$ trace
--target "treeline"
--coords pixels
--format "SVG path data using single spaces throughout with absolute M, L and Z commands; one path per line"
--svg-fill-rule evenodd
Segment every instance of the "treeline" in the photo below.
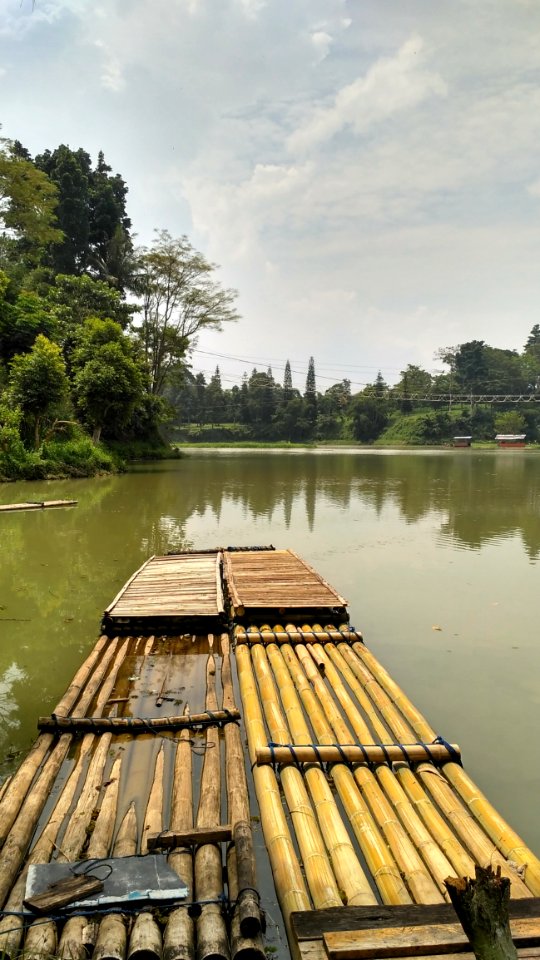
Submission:
M 349 440 L 367 443 L 439 444 L 448 442 L 457 434 L 471 435 L 478 440 L 492 440 L 496 433 L 526 433 L 529 440 L 540 440 L 540 325 L 535 325 L 521 353 L 492 347 L 481 340 L 439 350 L 438 357 L 448 370 L 435 376 L 418 366 L 410 364 L 401 372 L 399 381 L 390 388 L 379 373 L 374 382 L 353 393 L 350 381 L 345 379 L 322 392 L 317 391 L 314 359 L 310 358 L 304 392 L 293 388 L 290 363 L 286 362 L 283 381 L 276 380 L 271 369 L 244 374 L 241 385 L 223 388 L 219 366 L 208 382 L 203 374 L 187 375 L 182 385 L 168 391 L 168 397 L 177 412 L 172 435 L 181 440 L 304 442 L 334 440 Z M 538 397 L 538 402 L 502 400 L 504 396 Z
M 220 329 L 222 324 L 236 318 L 235 292 L 221 287 L 214 278 L 215 267 L 193 248 L 187 237 L 174 238 L 166 231 L 158 231 L 150 247 L 135 247 L 126 208 L 127 185 L 119 173 L 114 173 L 100 151 L 95 165 L 87 151 L 63 145 L 33 157 L 19 141 L 1 140 L 0 153 L 0 479 L 89 474 L 114 468 L 122 455 L 158 454 L 168 450 L 158 427 L 170 414 L 162 394 L 182 377 L 186 356 L 196 334 L 204 328 Z

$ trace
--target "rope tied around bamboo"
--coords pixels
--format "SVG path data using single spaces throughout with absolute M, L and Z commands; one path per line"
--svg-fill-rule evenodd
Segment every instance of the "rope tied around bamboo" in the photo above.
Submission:
M 293 765 L 300 768 L 302 764 L 318 763 L 322 765 L 334 763 L 344 763 L 348 765 L 360 762 L 372 767 L 384 762 L 390 765 L 396 762 L 418 763 L 428 761 L 436 765 L 444 764 L 450 760 L 461 764 L 461 753 L 458 745 L 448 743 L 438 737 L 433 743 L 391 744 L 300 744 L 269 742 L 266 747 L 257 747 L 255 765 L 271 764 L 274 769 L 279 765 Z
M 238 723 L 241 712 L 237 709 L 225 710 L 208 710 L 203 713 L 178 716 L 151 718 L 129 717 L 61 717 L 54 713 L 49 717 L 40 717 L 38 721 L 38 728 L 42 731 L 59 731 L 63 732 L 90 731 L 95 734 L 99 734 L 107 732 L 128 732 L 132 735 L 174 730 L 204 728 L 210 726 L 222 727 L 228 723 Z

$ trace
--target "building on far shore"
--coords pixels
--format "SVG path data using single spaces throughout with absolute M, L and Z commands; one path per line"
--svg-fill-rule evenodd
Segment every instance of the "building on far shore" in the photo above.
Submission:
M 525 447 L 525 442 L 526 434 L 497 434 L 495 438 L 498 446 L 502 448 L 508 448 Z
M 457 448 L 461 448 L 470 447 L 472 442 L 472 436 L 455 436 L 453 439 L 453 446 Z

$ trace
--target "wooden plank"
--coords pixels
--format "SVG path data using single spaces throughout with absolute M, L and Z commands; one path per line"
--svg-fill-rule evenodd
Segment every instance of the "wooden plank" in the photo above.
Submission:
M 209 843 L 227 842 L 232 839 L 232 828 L 231 824 L 209 827 L 194 828 L 190 830 L 180 831 L 164 831 L 158 834 L 152 834 L 147 837 L 148 850 L 163 849 L 173 849 L 177 847 Z
M 456 914 L 450 903 L 424 905 L 420 904 L 387 906 L 382 905 L 349 907 L 337 907 L 315 910 L 293 912 L 291 916 L 292 928 L 297 940 L 321 939 L 323 931 L 346 931 L 379 928 L 402 927 L 410 925 L 426 925 L 432 923 L 442 924 L 455 922 Z M 540 898 L 511 899 L 509 905 L 509 914 L 511 919 L 532 917 L 540 917 Z
M 299 953 L 302 960 L 328 960 L 328 954 L 322 940 L 306 940 L 299 943 Z M 476 960 L 474 953 L 470 952 L 464 952 L 459 954 L 453 953 L 442 955 L 433 954 L 425 957 L 424 960 Z M 519 960 L 536 960 L 540 955 L 540 947 L 522 947 L 517 949 Z M 386 960 L 397 960 L 397 958 L 386 958 Z
M 443 924 L 413 925 L 401 927 L 330 932 L 323 932 L 323 941 L 329 957 L 333 960 L 363 960 L 363 958 L 384 958 L 470 952 L 470 944 L 459 922 Z M 529 946 L 540 946 L 540 917 L 529 917 L 511 920 L 511 928 L 512 938 L 516 945 Z

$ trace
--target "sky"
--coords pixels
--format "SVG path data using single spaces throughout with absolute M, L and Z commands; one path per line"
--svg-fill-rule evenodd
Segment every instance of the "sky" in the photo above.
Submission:
M 540 2 L 534 0 L 116 0 L 0 0 L 0 118 L 3 136 L 22 141 L 33 154 L 64 143 L 97 156 L 98 149 L 129 184 L 128 208 L 139 243 L 150 244 L 155 228 L 186 235 L 217 267 L 216 280 L 237 290 L 240 320 L 219 333 L 204 332 L 192 357 L 193 370 L 211 374 L 219 364 L 224 387 L 239 381 L 243 372 L 271 367 L 278 381 L 289 358 L 296 386 L 303 388 L 310 355 L 314 357 L 318 390 L 347 377 L 355 393 L 381 373 L 390 384 L 410 362 L 434 371 L 443 369 L 436 350 L 477 338 L 497 347 L 521 350 L 533 325 L 540 321 Z

